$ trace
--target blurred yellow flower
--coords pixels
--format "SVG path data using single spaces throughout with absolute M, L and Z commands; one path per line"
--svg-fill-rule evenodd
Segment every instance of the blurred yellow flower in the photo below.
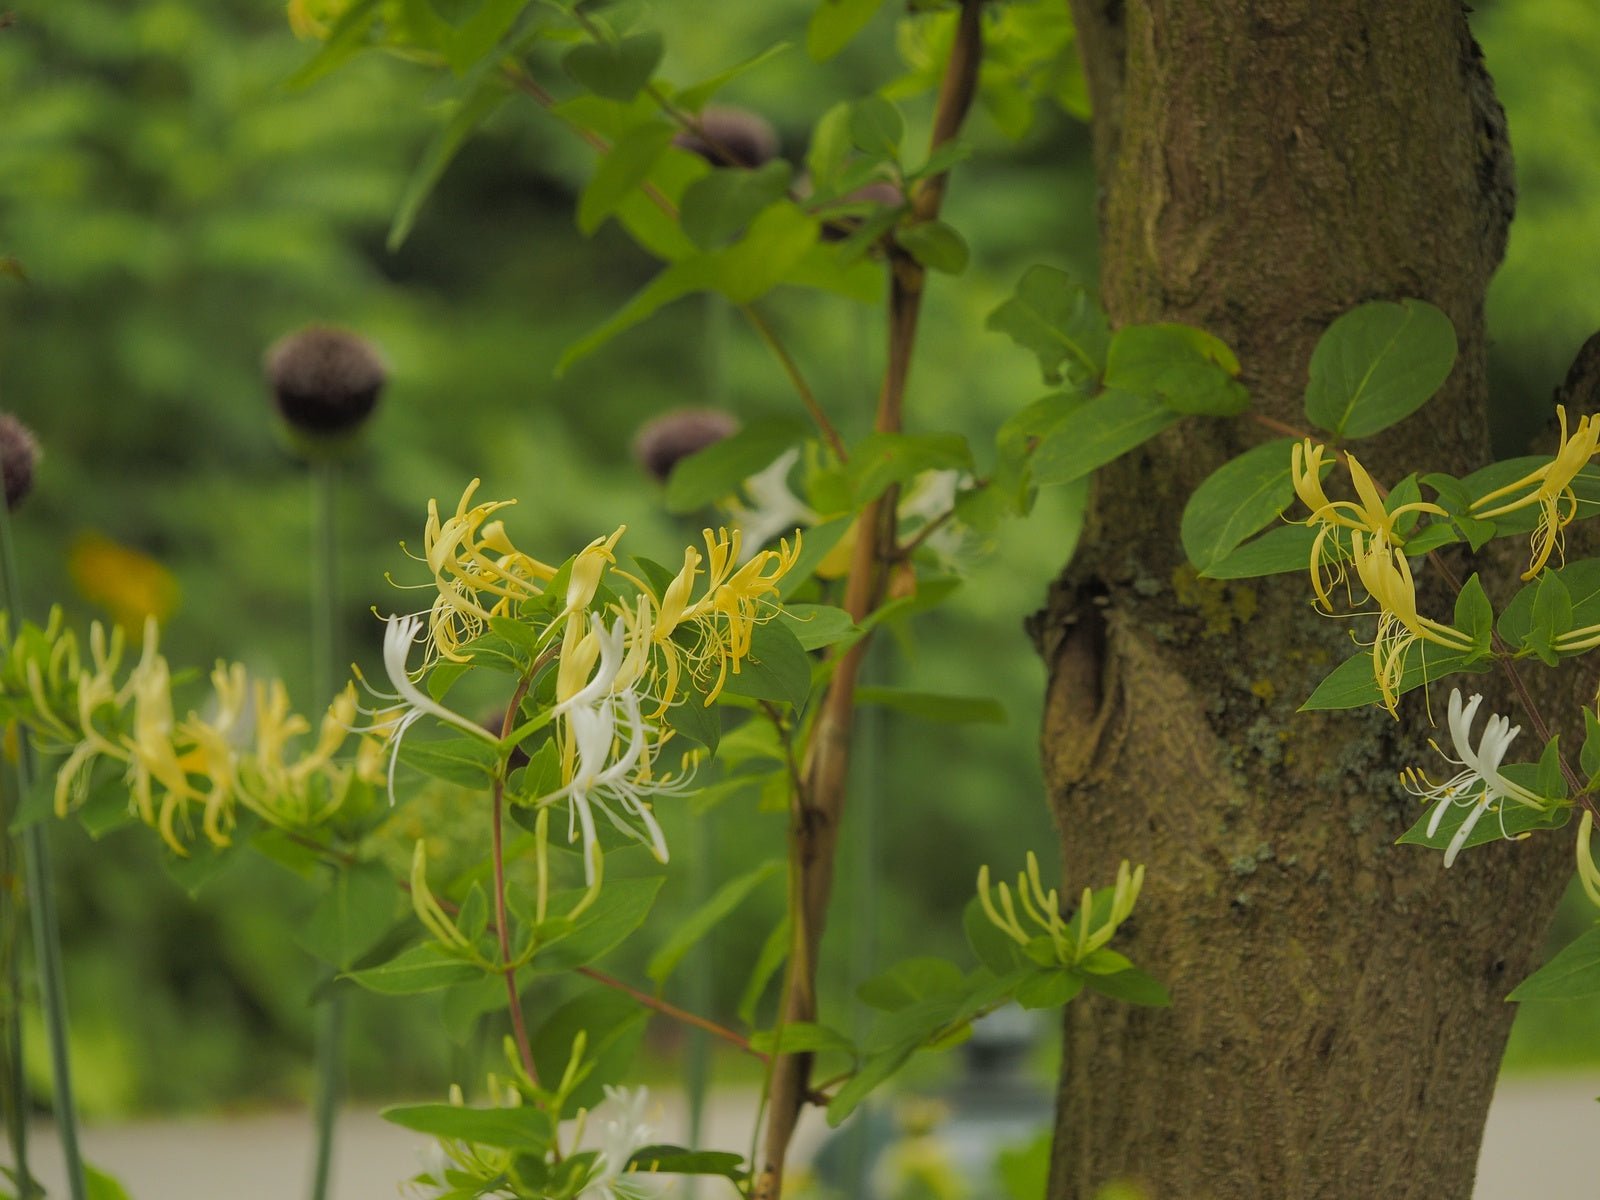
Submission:
M 118 626 L 130 633 L 140 633 L 148 617 L 164 623 L 177 608 L 180 595 L 178 584 L 172 574 L 154 558 L 94 532 L 86 532 L 76 537 L 69 551 L 68 566 L 73 582 L 84 599 L 104 610 Z

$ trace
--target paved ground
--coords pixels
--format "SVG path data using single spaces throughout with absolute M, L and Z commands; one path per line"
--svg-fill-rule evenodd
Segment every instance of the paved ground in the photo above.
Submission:
M 135 1200 L 286 1200 L 302 1195 L 309 1166 L 309 1124 L 303 1113 L 275 1113 L 216 1120 L 193 1119 L 97 1126 L 84 1131 L 89 1158 L 119 1177 Z M 1474 1200 L 1592 1200 L 1600 1192 L 1592 1153 L 1600 1131 L 1600 1076 L 1519 1078 L 1501 1084 L 1491 1111 Z M 399 1183 L 417 1170 L 420 1139 L 364 1110 L 346 1115 L 336 1169 L 334 1200 L 396 1200 Z M 734 1092 L 713 1099 L 710 1139 L 714 1145 L 739 1150 L 738 1138 L 747 1137 L 752 1097 Z M 47 1128 L 36 1131 L 36 1169 L 55 1197 L 62 1197 L 57 1145 Z M 808 1153 L 826 1131 L 816 1120 L 804 1132 L 800 1149 Z M 667 1140 L 682 1134 L 671 1111 L 663 1111 L 661 1133 Z

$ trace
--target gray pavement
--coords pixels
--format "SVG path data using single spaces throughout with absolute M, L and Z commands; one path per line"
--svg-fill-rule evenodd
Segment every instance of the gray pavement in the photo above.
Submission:
M 281 1111 L 251 1115 L 90 1125 L 83 1133 L 88 1159 L 118 1177 L 135 1200 L 298 1200 L 303 1196 L 310 1167 L 309 1119 L 305 1113 Z M 1474 1200 L 1593 1200 L 1600 1192 L 1600 1173 L 1592 1153 L 1600 1134 L 1600 1075 L 1523 1077 L 1502 1081 L 1492 1105 Z M 373 1109 L 357 1109 L 344 1115 L 332 1200 L 396 1200 L 401 1183 L 418 1169 L 422 1138 L 384 1122 Z M 747 1153 L 754 1094 L 721 1091 L 712 1097 L 708 1145 Z M 34 1167 L 54 1198 L 64 1197 L 58 1144 L 47 1125 L 34 1129 Z M 656 1118 L 663 1141 L 682 1138 L 682 1115 L 675 1096 L 662 1095 Z M 817 1114 L 810 1114 L 796 1150 L 811 1154 L 827 1131 Z

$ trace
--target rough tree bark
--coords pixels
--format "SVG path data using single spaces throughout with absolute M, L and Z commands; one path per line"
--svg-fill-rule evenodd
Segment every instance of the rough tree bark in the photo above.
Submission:
M 1056 585 L 1033 630 L 1050 673 L 1042 745 L 1069 888 L 1108 881 L 1121 856 L 1150 867 L 1126 949 L 1173 991 L 1171 1010 L 1133 1009 L 1094 999 L 1069 1005 L 1050 1197 L 1087 1199 L 1112 1178 L 1142 1180 L 1149 1197 L 1466 1197 L 1512 1008 L 1502 998 L 1524 973 L 1568 872 L 1560 836 L 1466 854 L 1446 876 L 1439 855 L 1391 844 L 1420 811 L 1394 780 L 1406 762 L 1430 765 L 1422 694 L 1407 698 L 1398 722 L 1380 711 L 1319 716 L 1294 712 L 1315 682 L 1352 649 L 1347 624 L 1313 616 L 1304 575 L 1225 585 L 1199 580 L 1183 561 L 1177 526 L 1184 499 L 1216 466 L 1265 435 L 1249 423 L 1190 421 L 1101 473 L 1083 550 Z M 1457 0 L 1071 0 L 1095 107 L 1094 142 L 1101 187 L 1102 287 L 1114 324 L 1175 319 L 1210 329 L 1236 348 L 1259 412 L 1297 425 L 1311 347 L 1332 318 L 1368 298 L 1424 297 L 1451 315 L 1461 340 L 1459 364 L 1440 398 L 1362 453 L 1381 481 L 1414 469 L 1459 470 L 1486 461 L 1483 296 L 1505 245 L 1514 192 L 1502 114 Z M 1424 581 L 1424 604 L 1448 617 L 1449 600 L 1436 581 Z M 1499 711 L 1513 711 L 1498 678 L 1480 677 Z M 1515 576 L 1503 572 L 1492 598 L 1503 605 Z

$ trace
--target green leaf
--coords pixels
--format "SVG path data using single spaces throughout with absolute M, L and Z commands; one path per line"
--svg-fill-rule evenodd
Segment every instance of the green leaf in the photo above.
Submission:
M 1556 666 L 1558 657 L 1554 644 L 1555 638 L 1573 629 L 1573 606 L 1570 593 L 1556 571 L 1544 573 L 1537 581 L 1530 617 L 1530 627 L 1524 645 L 1540 657 L 1548 666 Z
M 848 128 L 851 144 L 874 160 L 891 160 L 897 157 L 904 128 L 903 120 L 894 104 L 878 95 L 868 95 L 850 106 Z
M 432 1103 L 390 1106 L 379 1111 L 384 1119 L 408 1129 L 437 1138 L 450 1138 L 477 1144 L 531 1151 L 542 1155 L 551 1147 L 554 1131 L 553 1123 L 547 1111 L 531 1105 L 500 1108 L 473 1108 L 460 1105 Z
M 499 751 L 493 742 L 464 735 L 433 741 L 423 741 L 408 737 L 400 746 L 399 759 L 402 764 L 433 777 L 468 788 L 489 789 L 499 762 Z
M 829 195 L 835 190 L 836 181 L 853 151 L 849 132 L 851 107 L 848 102 L 841 101 L 828 108 L 814 125 L 806 156 L 806 170 L 818 195 Z
M 1500 814 L 1492 810 L 1480 818 L 1463 844 L 1464 850 L 1532 831 L 1561 828 L 1570 820 L 1572 808 L 1558 804 L 1547 810 L 1540 810 L 1511 801 L 1503 801 L 1503 828 Z M 1426 830 L 1437 804 L 1430 804 L 1409 830 L 1397 839 L 1397 844 L 1416 845 L 1435 850 L 1445 850 L 1476 804 L 1451 804 L 1443 816 L 1435 832 L 1430 836 Z M 1532 789 L 1538 773 L 1537 765 L 1525 763 L 1502 767 L 1502 773 L 1514 782 Z
M 1203 572 L 1224 560 L 1243 540 L 1276 519 L 1294 498 L 1290 451 L 1295 439 L 1277 439 L 1252 448 L 1215 471 L 1194 491 L 1185 507 L 1181 523 L 1181 538 L 1189 560 Z
M 794 603 L 785 605 L 779 618 L 794 632 L 801 646 L 808 651 L 820 649 L 859 636 L 860 631 L 846 610 L 831 605 Z
M 778 1030 L 762 1030 L 751 1035 L 750 1042 L 753 1048 L 765 1054 L 786 1054 L 835 1051 L 854 1057 L 858 1054 L 854 1043 L 843 1034 L 825 1025 L 806 1022 L 787 1022 Z
M 83 1163 L 86 1192 L 86 1200 L 131 1200 L 129 1193 L 114 1176 L 87 1163 Z
M 806 44 L 808 54 L 817 62 L 823 62 L 833 57 L 848 44 L 873 17 L 883 0 L 822 0 L 814 10 L 807 29 Z
M 1498 625 L 1499 634 L 1510 646 L 1537 649 L 1533 644 L 1539 624 L 1534 613 L 1542 590 L 1546 595 L 1544 617 L 1556 633 L 1600 624 L 1600 559 L 1583 559 L 1554 570 L 1548 570 L 1537 580 L 1521 588 L 1501 614 Z M 1564 628 L 1558 628 L 1555 623 L 1559 619 Z M 1546 642 L 1554 634 L 1546 632 Z
M 352 57 L 368 45 L 368 34 L 378 15 L 379 0 L 355 0 L 340 15 L 329 30 L 321 46 L 312 58 L 285 81 L 286 89 L 296 89 L 306 87 Z
M 1032 457 L 1032 479 L 1037 486 L 1070 483 L 1128 452 L 1178 421 L 1180 417 L 1156 399 L 1107 390 L 1078 407 L 1070 418 L 1041 439 Z
M 875 432 L 866 436 L 853 450 L 844 474 L 849 482 L 851 507 L 860 508 L 893 485 L 907 483 L 926 470 L 972 470 L 973 463 L 970 450 L 964 437 L 951 433 L 923 434 L 919 435 Z
M 1586 781 L 1592 782 L 1600 772 L 1600 719 L 1591 707 L 1586 706 L 1583 710 L 1585 721 L 1585 739 L 1580 752 L 1580 767 L 1584 774 Z
M 650 1145 L 635 1151 L 629 1159 L 628 1170 L 657 1174 L 687 1174 L 721 1176 L 737 1182 L 746 1178 L 742 1157 L 736 1153 L 719 1151 L 696 1151 L 670 1145 Z
M 968 264 L 970 253 L 965 239 L 952 227 L 942 221 L 925 221 L 902 228 L 896 235 L 896 242 L 921 264 L 931 270 L 953 275 L 962 273 Z
M 624 37 L 614 42 L 602 41 L 575 46 L 563 57 L 562 66 L 575 81 L 602 97 L 623 102 L 632 101 L 651 79 L 663 56 L 664 46 L 660 35 L 652 31 Z
M 964 988 L 965 977 L 960 969 L 946 959 L 931 957 L 918 957 L 902 961 L 857 987 L 857 996 L 865 1004 L 885 1012 L 896 1012 L 930 996 L 955 992 Z
M 736 1010 L 740 1019 L 749 1025 L 755 1024 L 756 1010 L 769 983 L 787 958 L 791 929 L 789 918 L 786 913 L 769 933 L 755 961 Z
M 1568 796 L 1568 789 L 1562 769 L 1562 763 L 1559 747 L 1559 734 L 1545 746 L 1537 765 L 1536 777 L 1532 790 L 1540 796 L 1564 801 Z
M 1112 337 L 1107 356 L 1105 387 L 1160 400 L 1166 407 L 1180 413 L 1226 416 L 1244 411 L 1248 406 L 1248 392 L 1233 378 L 1239 373 L 1239 362 L 1226 344 L 1203 330 L 1175 323 L 1124 326 Z
M 413 994 L 437 990 L 457 984 L 474 981 L 482 976 L 482 969 L 451 954 L 437 943 L 428 942 L 411 947 L 390 961 L 374 967 L 345 973 L 345 977 L 370 991 L 388 995 Z
M 858 705 L 884 707 L 940 724 L 1004 724 L 1007 719 L 1005 708 L 997 701 L 989 697 L 948 695 L 877 686 L 862 686 L 857 689 L 856 700 Z
M 714 170 L 689 185 L 680 202 L 680 218 L 684 232 L 701 250 L 712 250 L 733 240 L 768 206 L 786 195 L 792 179 L 792 166 L 780 158 L 753 169 L 725 167 Z
M 722 733 L 722 709 L 715 705 L 707 705 L 708 686 L 687 673 L 681 680 L 684 693 L 682 699 L 667 711 L 666 720 L 673 730 L 704 747 L 713 754 L 717 752 Z
M 1457 352 L 1456 333 L 1447 315 L 1424 301 L 1407 299 L 1397 303 L 1378 300 L 1353 309 L 1332 323 L 1319 340 L 1312 357 L 1304 407 L 1308 417 L 1318 427 L 1345 438 L 1363 438 L 1387 428 L 1423 406 L 1451 373 Z
M 1479 658 L 1490 653 L 1494 626 L 1494 616 L 1491 604 L 1475 572 L 1463 586 L 1455 601 L 1453 616 L 1453 625 L 1473 638 L 1473 656 Z
M 1046 970 L 1026 978 L 1016 991 L 1016 1000 L 1023 1008 L 1036 1009 L 1060 1007 L 1076 997 L 1086 985 L 1084 975 L 1059 967 Z
M 728 694 L 789 704 L 800 710 L 804 707 L 811 690 L 811 661 L 795 635 L 785 623 L 770 621 L 756 626 L 752 634 L 749 656 L 741 663 L 739 670 L 728 674 L 723 688 Z
M 804 439 L 808 430 L 802 423 L 788 419 L 770 418 L 750 423 L 731 436 L 679 461 L 669 479 L 665 501 L 668 511 L 675 513 L 693 512 L 736 492 L 746 480 L 768 466 L 779 456 Z
M 1585 999 L 1600 995 L 1600 925 L 1596 925 L 1577 937 L 1510 993 L 1508 1001 Z
M 990 921 L 976 895 L 963 909 L 963 929 L 969 945 L 981 964 L 997 976 L 1003 976 L 1023 969 L 1032 970 L 1036 965 L 1024 955 L 1021 946 L 1000 930 Z
M 584 1064 L 589 1070 L 568 1100 L 569 1107 L 593 1107 L 604 1100 L 604 1085 L 617 1083 L 629 1074 L 649 1019 L 649 1012 L 619 990 L 604 987 L 585 990 L 555 1010 L 534 1033 L 531 1039 L 534 1061 L 542 1080 L 560 1080 L 567 1067 L 578 1032 L 585 1033 Z
M 1260 536 L 1245 542 L 1202 571 L 1202 576 L 1221 580 L 1258 577 L 1309 569 L 1311 551 L 1318 531 L 1305 525 L 1287 524 L 1269 530 Z
M 662 875 L 641 878 L 607 879 L 593 905 L 574 922 L 572 933 L 538 950 L 531 964 L 533 973 L 544 974 L 569 970 L 586 965 L 610 951 L 641 925 L 650 911 L 663 881 Z M 547 911 L 555 916 L 572 910 L 586 893 L 583 889 L 569 889 L 551 894 Z
M 989 313 L 985 328 L 1009 335 L 1018 345 L 1035 353 L 1045 380 L 1053 384 L 1061 382 L 1064 376 L 1079 380 L 1098 379 L 1104 367 L 1110 336 L 1107 319 L 1090 291 L 1062 270 L 1035 264 L 1024 273 L 1013 296 Z
M 478 126 L 489 118 L 509 96 L 509 91 L 499 78 L 491 74 L 460 102 L 448 122 L 430 143 L 409 180 L 402 195 L 387 238 L 387 248 L 392 254 L 402 246 L 413 227 L 423 204 L 464 142 Z
M 1369 651 L 1360 651 L 1334 669 L 1319 685 L 1300 707 L 1301 711 L 1349 709 L 1379 703 L 1381 698 L 1374 674 L 1372 655 Z M 1403 694 L 1429 682 L 1435 682 L 1452 673 L 1483 673 L 1489 669 L 1491 662 L 1478 656 L 1476 650 L 1452 651 L 1431 643 L 1418 641 L 1409 649 L 1397 694 Z
M 1166 1007 L 1171 1005 L 1171 996 L 1163 984 L 1136 968 L 1132 968 L 1110 975 L 1089 975 L 1084 978 L 1088 987 L 1106 996 L 1136 1005 L 1152 1007 Z
M 801 266 L 817 241 L 818 220 L 787 200 L 767 207 L 752 223 L 744 238 L 725 249 L 683 258 L 664 269 L 605 322 L 568 348 L 557 365 L 558 374 L 623 332 L 651 316 L 667 303 L 697 291 L 718 291 L 737 304 L 747 304 L 787 280 L 789 273 Z
M 651 958 L 646 968 L 646 975 L 659 985 L 666 981 L 687 953 L 719 923 L 745 902 L 753 891 L 769 879 L 783 872 L 786 863 L 780 859 L 766 862 L 752 870 L 727 882 L 705 903 L 687 917 L 677 923 L 671 936 Z
M 631 128 L 614 142 L 609 152 L 601 157 L 593 175 L 580 197 L 577 210 L 577 226 L 586 235 L 594 234 L 606 217 L 612 214 L 626 197 L 645 180 L 671 144 L 676 132 L 675 127 L 659 120 L 651 120 Z
M 787 42 L 780 42 L 754 54 L 735 65 L 699 83 L 683 88 L 676 93 L 675 99 L 678 106 L 689 111 L 698 113 L 711 98 L 729 83 L 787 51 L 791 44 Z
M 400 891 L 391 872 L 380 864 L 365 862 L 340 869 L 308 919 L 296 932 L 296 940 L 314 956 L 346 971 L 376 944 L 395 922 L 400 898 Z
M 1054 1140 L 1053 1131 L 1047 1128 L 1031 1141 L 1021 1146 L 1000 1149 L 997 1156 L 997 1169 L 1005 1191 L 1005 1200 L 1045 1200 L 1047 1193 L 1051 1152 Z M 1096 1200 L 1127 1200 L 1127 1197 L 1118 1197 L 1103 1190 Z

